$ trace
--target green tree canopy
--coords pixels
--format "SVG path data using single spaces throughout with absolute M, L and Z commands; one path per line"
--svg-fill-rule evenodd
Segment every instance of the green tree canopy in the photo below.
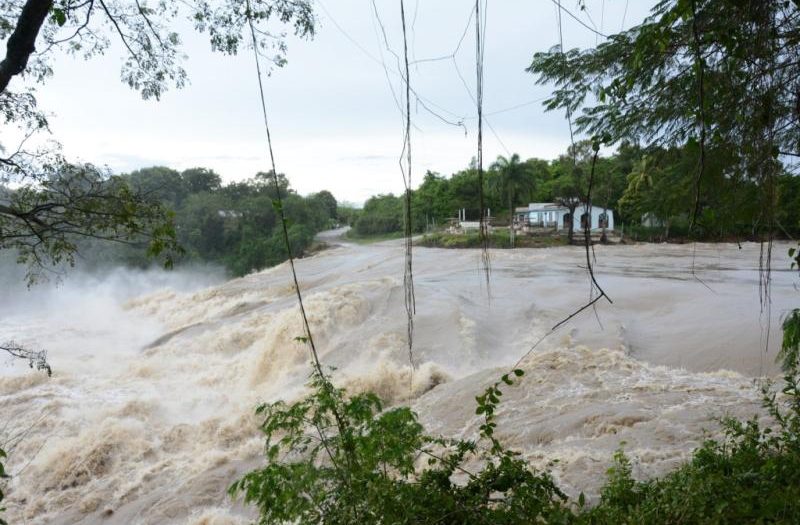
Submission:
M 522 193 L 531 190 L 534 186 L 534 180 L 530 173 L 528 164 L 521 162 L 519 155 L 515 153 L 508 157 L 498 156 L 495 162 L 491 164 L 490 171 L 495 172 L 496 176 L 490 178 L 490 185 L 493 181 L 496 190 L 506 198 L 509 205 L 509 211 L 513 212 L 513 207 L 516 205 L 518 196 Z
M 309 196 L 316 206 L 318 206 L 327 219 L 337 220 L 338 216 L 338 204 L 336 199 L 330 191 L 323 190 Z
M 761 185 L 762 210 L 769 214 L 775 203 L 774 179 L 781 171 L 779 159 L 794 169 L 800 154 L 800 91 L 796 88 L 800 72 L 800 3 L 796 0 L 741 1 L 737 0 L 660 0 L 644 23 L 610 37 L 597 47 L 585 50 L 562 50 L 557 47 L 534 55 L 529 71 L 537 75 L 538 82 L 555 84 L 555 91 L 545 103 L 546 109 L 565 109 L 572 115 L 579 131 L 609 143 L 623 140 L 666 148 L 696 144 L 700 151 L 694 170 L 694 215 L 702 214 L 702 179 L 754 181 Z M 715 191 L 717 187 L 706 185 L 706 190 Z
M 403 199 L 392 194 L 386 194 L 372 197 L 366 201 L 362 211 L 355 223 L 354 230 L 360 235 L 368 235 L 402 231 L 403 225 Z
M 189 192 L 193 193 L 214 191 L 219 189 L 222 183 L 220 175 L 209 169 L 203 168 L 193 168 L 185 170 L 181 173 L 181 178 Z
M 257 0 L 237 1 L 128 2 L 120 0 L 76 2 L 72 0 L 12 0 L 0 4 L 0 40 L 6 41 L 6 55 L 0 58 L 0 116 L 6 133 L 0 146 L 0 248 L 17 249 L 21 261 L 42 267 L 73 260 L 80 236 L 131 242 L 148 238 L 151 254 L 176 247 L 171 215 L 161 204 L 165 199 L 178 204 L 190 192 L 219 189 L 220 177 L 208 170 L 188 170 L 179 176 L 171 170 L 153 170 L 122 179 L 89 164 L 73 164 L 60 154 L 58 145 L 35 140 L 37 134 L 49 132 L 46 114 L 38 108 L 34 87 L 53 75 L 56 51 L 89 58 L 107 51 L 113 40 L 119 42 L 124 50 L 121 79 L 144 98 L 159 98 L 168 87 L 182 87 L 187 79 L 179 29 L 192 28 L 208 35 L 213 51 L 236 55 L 242 46 L 250 45 L 249 23 L 255 24 L 255 51 L 276 67 L 285 64 L 285 34 L 273 26 L 289 24 L 300 37 L 313 37 L 315 20 L 310 1 Z M 29 82 L 13 81 L 22 76 Z

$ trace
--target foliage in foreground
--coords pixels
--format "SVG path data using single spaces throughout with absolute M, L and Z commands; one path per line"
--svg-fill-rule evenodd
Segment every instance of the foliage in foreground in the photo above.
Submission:
M 333 388 L 327 380 L 317 376 L 312 379 L 312 393 L 305 399 L 288 405 L 282 402 L 260 406 L 257 412 L 265 417 L 262 429 L 267 437 L 267 466 L 248 474 L 231 487 L 231 494 L 242 494 L 246 502 L 257 505 L 260 511 L 260 523 L 316 523 L 337 524 L 369 523 L 512 524 L 538 519 L 556 523 L 563 522 L 570 516 L 565 497 L 547 473 L 535 472 L 514 453 L 503 449 L 492 437 L 494 423 L 490 415 L 482 429 L 482 439 L 497 446 L 484 447 L 484 443 L 428 437 L 415 415 L 407 406 L 384 410 L 379 399 L 372 393 L 346 397 L 343 390 Z M 493 414 L 501 393 L 496 384 L 483 398 L 480 410 L 485 414 Z M 484 465 L 480 472 L 470 474 L 464 466 L 467 461 L 476 459 Z M 510 384 L 513 380 L 507 376 L 503 379 Z
M 772 384 L 762 386 L 763 403 L 773 422 L 765 427 L 756 417 L 747 421 L 723 419 L 724 436 L 718 440 L 709 439 L 695 451 L 691 460 L 663 478 L 640 482 L 632 477 L 632 464 L 620 448 L 615 456 L 597 505 L 587 506 L 583 495 L 571 502 L 555 483 L 548 472 L 536 471 L 516 453 L 505 449 L 494 436 L 496 409 L 502 395 L 500 384 L 513 385 L 515 377 L 508 374 L 477 398 L 477 413 L 485 418 L 478 441 L 439 439 L 427 436 L 415 413 L 405 406 L 384 410 L 379 399 L 371 393 L 349 397 L 318 375 L 311 380 L 312 393 L 301 401 L 289 404 L 281 402 L 259 406 L 258 413 L 264 417 L 267 465 L 242 477 L 229 491 L 259 508 L 261 524 L 297 523 L 318 524 L 384 523 L 389 524 L 619 524 L 796 523 L 800 512 L 800 368 L 797 361 L 800 344 L 800 313 L 794 312 L 785 319 L 782 359 L 785 374 L 780 398 Z M 467 465 L 482 465 L 478 471 L 468 471 Z

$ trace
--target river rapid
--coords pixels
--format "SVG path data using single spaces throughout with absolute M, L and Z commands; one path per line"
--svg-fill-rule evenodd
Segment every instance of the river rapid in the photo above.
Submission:
M 76 272 L 60 286 L 45 285 L 30 292 L 13 284 L 0 311 L 0 338 L 47 350 L 54 377 L 8 361 L 0 371 L 0 440 L 9 452 L 8 523 L 247 524 L 255 514 L 227 496 L 226 487 L 242 473 L 262 464 L 263 443 L 253 411 L 258 402 L 301 396 L 310 371 L 308 350 L 294 338 L 304 335 L 287 264 L 227 282 L 208 272 L 119 272 L 90 276 Z M 507 388 L 498 419 L 500 439 L 543 468 L 556 459 L 552 472 L 567 493 L 597 495 L 613 452 L 623 442 L 639 477 L 656 476 L 676 467 L 707 436 L 717 432 L 720 415 L 748 417 L 760 411 L 754 377 L 775 375 L 781 316 L 797 304 L 796 273 L 788 271 L 787 244 L 774 247 L 770 308 L 762 308 L 759 298 L 758 244 L 653 245 L 596 246 L 595 274 L 614 304 L 602 300 L 545 340 L 521 363 L 527 373 L 519 386 Z M 408 363 L 403 284 L 403 247 L 400 241 L 361 246 L 330 238 L 331 248 L 296 264 L 313 334 L 324 365 L 335 367 L 334 381 L 352 391 L 375 390 L 388 404 L 411 403 L 431 433 L 474 438 L 480 421 L 474 414 L 474 397 L 518 360 L 559 321 L 586 302 L 590 290 L 582 248 L 491 250 L 491 281 L 487 290 L 477 250 L 414 249 L 416 307 L 413 375 Z

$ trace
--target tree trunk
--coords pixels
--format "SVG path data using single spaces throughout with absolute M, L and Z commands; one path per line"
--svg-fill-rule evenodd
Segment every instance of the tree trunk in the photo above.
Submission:
M 509 194 L 509 205 L 510 221 L 509 225 L 510 239 L 510 244 L 511 248 L 515 248 L 515 240 L 514 219 L 513 198 Z
M 575 210 L 577 206 L 568 207 L 570 218 L 568 228 L 568 244 L 572 245 L 574 236 L 574 220 Z
M 606 206 L 603 209 L 603 213 L 605 217 L 604 221 L 602 223 L 602 231 L 600 241 L 604 244 L 608 242 L 607 231 L 608 221 L 609 223 L 608 214 L 608 205 L 606 202 Z
M 14 30 L 7 42 L 7 50 L 5 58 L 0 63 L 0 93 L 4 92 L 13 76 L 21 74 L 26 68 L 29 56 L 35 51 L 35 42 L 43 23 L 53 4 L 52 0 L 27 0 L 23 8 Z

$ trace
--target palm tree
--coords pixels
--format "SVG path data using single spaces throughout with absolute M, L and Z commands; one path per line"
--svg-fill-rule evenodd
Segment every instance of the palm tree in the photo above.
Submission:
M 514 213 L 514 207 L 517 200 L 517 196 L 524 191 L 530 191 L 533 187 L 533 178 L 527 165 L 521 162 L 518 154 L 514 154 L 509 158 L 499 156 L 495 162 L 490 166 L 490 170 L 495 171 L 498 175 L 490 180 L 494 190 L 505 197 L 508 203 L 510 219 L 509 226 L 511 247 L 514 247 L 514 242 L 515 234 L 513 225 Z

